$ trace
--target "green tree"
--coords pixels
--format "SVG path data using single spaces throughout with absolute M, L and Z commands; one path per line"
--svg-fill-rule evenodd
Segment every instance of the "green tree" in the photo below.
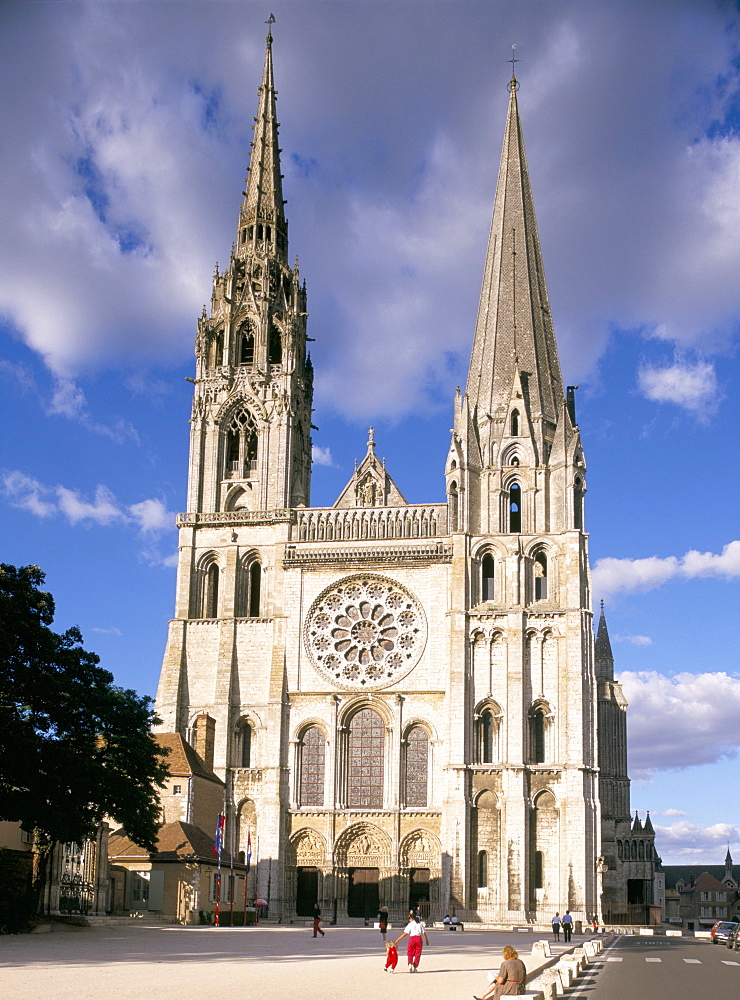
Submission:
M 158 790 L 166 776 L 165 751 L 157 744 L 150 731 L 156 720 L 150 699 L 113 685 L 113 676 L 99 666 L 99 657 L 83 648 L 80 630 L 74 627 L 59 635 L 50 628 L 55 613 L 52 595 L 40 589 L 46 577 L 38 567 L 0 564 L 0 819 L 20 822 L 27 831 L 35 833 L 35 889 L 41 892 L 49 853 L 57 842 L 83 841 L 107 815 L 125 827 L 130 837 L 147 850 L 155 850 L 159 817 Z

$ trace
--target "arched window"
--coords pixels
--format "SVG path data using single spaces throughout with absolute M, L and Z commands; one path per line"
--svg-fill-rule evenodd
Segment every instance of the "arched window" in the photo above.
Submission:
M 422 726 L 414 726 L 410 731 L 407 738 L 406 749 L 405 806 L 426 807 L 428 803 L 428 734 Z
M 239 618 L 251 618 L 260 617 L 262 608 L 261 599 L 262 566 L 253 554 L 249 554 L 240 561 L 237 579 L 237 589 L 235 607 L 235 616 Z
M 576 477 L 574 485 L 573 495 L 574 513 L 574 528 L 582 530 L 584 526 L 583 509 L 583 495 L 584 497 L 583 483 L 580 477 Z
M 631 845 L 631 860 L 637 860 L 637 842 L 632 840 Z
M 213 619 L 218 618 L 219 600 L 219 566 L 215 563 L 211 563 L 206 572 L 204 603 L 202 618 Z
M 519 436 L 519 411 L 515 408 L 511 413 L 510 428 L 510 432 L 511 436 Z
M 493 707 L 486 707 L 481 713 L 478 720 L 478 739 L 477 758 L 479 763 L 484 764 L 496 763 L 499 758 L 499 722 L 498 713 Z
M 544 855 L 542 851 L 536 851 L 534 857 L 534 889 L 543 888 L 544 884 Z
M 557 845 L 560 839 L 559 815 L 555 798 L 551 791 L 545 790 L 537 795 L 530 816 L 531 859 L 530 864 L 530 902 L 535 907 L 538 902 L 537 890 L 544 889 L 547 894 L 555 888 L 553 884 L 557 870 Z
M 240 364 L 245 365 L 254 365 L 255 342 L 253 333 L 249 324 L 245 324 L 242 330 L 240 350 Z
M 458 491 L 456 482 L 452 481 L 450 485 L 448 501 L 449 521 L 449 531 L 456 531 L 458 527 Z
M 190 741 L 193 748 L 209 769 L 213 769 L 215 741 L 215 720 L 209 716 L 204 714 L 197 717 L 194 722 Z
M 548 596 L 548 575 L 547 558 L 544 553 L 538 553 L 535 558 L 534 563 L 534 580 L 535 600 L 545 600 Z
M 305 731 L 301 740 L 299 749 L 300 757 L 300 774 L 299 805 L 304 806 L 324 806 L 325 760 L 325 751 L 326 741 L 324 735 L 318 726 L 313 726 Z
M 488 856 L 486 850 L 481 850 L 478 854 L 478 875 L 477 884 L 479 889 L 486 888 L 488 887 Z
M 617 850 L 618 858 L 621 860 L 623 857 L 623 847 L 621 839 L 617 841 Z
M 210 367 L 217 367 L 221 365 L 223 360 L 223 335 L 219 332 L 212 340 L 210 356 Z
M 249 478 L 256 472 L 257 462 L 258 436 L 252 417 L 247 410 L 240 410 L 233 414 L 226 428 L 226 465 L 225 476 L 238 479 Z
M 537 764 L 545 762 L 545 729 L 546 725 L 545 712 L 542 707 L 538 707 L 531 712 L 529 717 L 530 725 L 530 762 Z
M 509 489 L 509 533 L 517 533 L 521 532 L 522 519 L 521 516 L 521 486 L 517 483 L 513 483 Z
M 362 709 L 351 719 L 348 739 L 347 780 L 347 805 L 351 808 L 383 808 L 383 782 L 385 727 L 379 714 L 371 709 Z
M 495 594 L 495 578 L 494 580 L 495 565 L 493 557 L 490 553 L 486 553 L 481 562 L 481 576 L 482 582 L 481 593 L 483 601 L 490 601 L 494 600 Z
M 246 721 L 240 728 L 240 766 L 243 768 L 250 768 L 252 765 L 252 726 Z
M 268 352 L 268 362 L 271 364 L 282 364 L 282 342 L 279 330 L 273 324 L 270 329 Z
M 258 562 L 254 562 L 251 566 L 249 572 L 249 617 L 259 617 L 260 613 L 261 566 Z
M 643 841 L 638 842 L 638 856 L 639 860 L 645 860 L 645 846 Z

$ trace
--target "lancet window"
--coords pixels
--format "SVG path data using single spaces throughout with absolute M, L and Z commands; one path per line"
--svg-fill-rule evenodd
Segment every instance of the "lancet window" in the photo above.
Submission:
M 522 529 L 522 518 L 521 514 L 522 510 L 521 487 L 518 483 L 514 483 L 509 487 L 508 496 L 508 518 L 509 522 L 508 529 L 510 533 L 519 533 Z
M 490 553 L 486 553 L 481 560 L 481 596 L 483 601 L 492 601 L 495 597 L 495 565 L 493 556 Z
M 405 806 L 426 807 L 428 803 L 428 787 L 429 747 L 428 734 L 422 726 L 415 726 L 408 732 L 406 747 Z
M 299 745 L 299 772 L 300 776 L 299 801 L 300 806 L 324 806 L 325 762 L 326 739 L 319 726 L 312 726 L 304 732 Z
M 383 782 L 385 727 L 379 714 L 371 709 L 362 709 L 351 719 L 347 747 L 347 805 L 351 808 L 383 808 Z
M 548 567 L 547 558 L 544 553 L 538 553 L 534 560 L 534 594 L 535 600 L 545 600 L 548 596 Z
M 226 477 L 241 479 L 249 478 L 256 472 L 257 466 L 258 444 L 258 435 L 251 415 L 246 410 L 238 410 L 231 418 L 226 429 Z

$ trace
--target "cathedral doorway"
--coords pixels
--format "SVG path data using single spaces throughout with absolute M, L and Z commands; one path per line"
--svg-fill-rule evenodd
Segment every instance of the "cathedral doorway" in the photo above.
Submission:
M 419 907 L 424 917 L 428 917 L 430 898 L 430 879 L 431 873 L 429 868 L 412 868 L 409 872 L 409 908 L 412 909 Z
M 312 916 L 314 904 L 318 901 L 318 889 L 319 873 L 317 867 L 297 867 L 296 894 L 296 915 L 301 916 Z
M 348 898 L 347 911 L 349 917 L 362 917 L 366 919 L 373 917 L 378 913 L 380 903 L 379 898 L 379 868 L 349 868 Z

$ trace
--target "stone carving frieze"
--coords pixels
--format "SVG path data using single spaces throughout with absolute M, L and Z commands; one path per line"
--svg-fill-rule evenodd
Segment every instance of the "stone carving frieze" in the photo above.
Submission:
M 299 833 L 295 838 L 292 845 L 297 865 L 320 865 L 324 863 L 326 851 L 323 839 L 314 831 L 307 829 Z
M 379 689 L 393 684 L 410 672 L 420 659 L 427 641 L 427 622 L 422 606 L 413 594 L 401 584 L 384 576 L 368 573 L 350 576 L 336 582 L 322 592 L 313 603 L 307 616 L 304 632 L 305 647 L 315 667 L 324 677 L 337 686 L 354 690 Z
M 441 859 L 441 851 L 439 842 L 435 836 L 424 830 L 420 830 L 409 835 L 404 841 L 401 848 L 401 866 L 406 867 L 423 867 L 434 868 L 439 867 Z

